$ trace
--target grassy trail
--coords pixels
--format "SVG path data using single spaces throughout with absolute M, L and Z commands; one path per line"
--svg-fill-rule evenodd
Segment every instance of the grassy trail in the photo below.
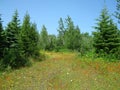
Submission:
M 75 56 L 77 55 L 74 53 L 62 53 L 46 52 L 45 54 L 49 57 L 44 61 L 40 62 L 36 62 L 32 67 L 23 68 L 19 70 L 16 70 L 12 72 L 8 73 L 2 73 L 0 77 L 0 90 L 120 90 L 120 63 L 108 63 L 100 61 L 91 61 L 83 60 L 87 58 L 83 58 L 81 59 Z

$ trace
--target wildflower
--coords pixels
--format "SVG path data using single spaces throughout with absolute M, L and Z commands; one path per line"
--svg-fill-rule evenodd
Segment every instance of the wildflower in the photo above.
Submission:
M 67 74 L 68 75 L 69 75 L 68 71 Z

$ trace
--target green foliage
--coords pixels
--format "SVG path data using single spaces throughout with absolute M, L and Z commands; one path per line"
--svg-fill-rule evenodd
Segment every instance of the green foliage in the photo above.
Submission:
M 18 13 L 16 10 L 13 16 L 12 21 L 8 23 L 7 27 L 5 31 L 6 41 L 6 48 L 18 48 L 19 40 L 20 24 L 20 20 L 18 18 Z
M 65 46 L 66 48 L 74 50 L 73 42 L 74 38 L 74 24 L 71 18 L 71 17 L 68 16 L 66 20 L 66 26 L 65 39 Z
M 58 35 L 57 36 L 53 35 L 49 35 L 45 26 L 43 24 L 42 29 L 40 34 L 38 33 L 36 24 L 30 22 L 30 17 L 28 13 L 24 16 L 23 22 L 21 26 L 17 10 L 15 12 L 11 20 L 6 27 L 4 31 L 3 29 L 1 15 L 0 16 L 0 68 L 1 70 L 10 69 L 14 69 L 22 67 L 31 64 L 29 58 L 33 58 L 37 59 L 42 60 L 42 58 L 45 58 L 45 56 L 40 54 L 39 49 L 44 50 L 42 51 L 46 50 L 53 51 L 53 50 L 63 52 L 71 52 L 75 51 L 79 52 L 80 56 L 92 57 L 93 59 L 94 53 L 96 56 L 103 57 L 107 61 L 115 61 L 116 59 L 120 59 L 120 31 L 114 23 L 108 13 L 107 8 L 104 8 L 101 13 L 100 17 L 97 20 L 98 22 L 95 28 L 96 30 L 93 34 L 94 38 L 90 35 L 87 33 L 82 33 L 81 35 L 80 29 L 79 27 L 74 25 L 74 22 L 73 22 L 71 17 L 69 15 L 64 21 L 61 17 L 58 23 L 59 25 L 57 31 L 58 31 Z M 120 8 L 120 0 L 117 0 L 117 11 L 115 12 L 119 23 L 120 23 L 120 12 L 119 14 Z M 93 52 L 95 49 L 95 53 Z
M 31 54 L 31 48 L 30 50 L 31 46 L 30 48 L 31 42 L 29 36 L 30 38 L 30 32 L 31 34 L 30 29 L 30 17 L 28 13 L 24 16 L 24 18 L 23 23 L 21 29 L 20 36 L 21 40 L 22 48 L 23 49 L 26 56 L 30 56 Z
M 18 68 L 22 66 L 25 66 L 26 59 L 24 55 L 22 49 L 21 51 L 21 46 L 19 40 L 20 42 L 20 36 L 19 38 L 20 34 L 19 36 L 20 28 L 20 20 L 18 18 L 18 13 L 16 10 L 15 12 L 11 21 L 12 22 L 9 22 L 7 27 L 5 31 L 5 40 L 6 40 L 5 42 L 4 55 L 1 62 L 1 68 L 5 69 L 9 67 L 13 69 L 16 68 Z
M 46 28 L 44 24 L 42 27 L 42 29 L 40 35 L 40 48 L 44 50 L 47 50 L 48 44 L 48 33 Z
M 120 0 L 116 0 L 117 2 L 115 15 L 118 20 L 119 25 L 120 23 Z M 115 52 L 116 58 L 117 56 L 120 60 L 120 44 L 119 46 L 116 50 L 118 52 Z M 118 34 L 119 38 L 120 38 L 120 31 L 119 29 Z M 120 43 L 120 39 L 119 39 L 119 43 Z
M 39 39 L 39 35 L 37 31 L 36 24 L 34 23 L 35 24 L 30 23 L 30 17 L 28 13 L 27 13 L 24 18 L 22 26 L 22 29 L 20 33 L 21 42 L 22 46 L 22 50 L 24 51 L 26 57 L 34 56 L 38 55 L 39 51 L 38 44 Z
M 61 17 L 60 20 L 58 22 L 59 26 L 58 27 L 58 31 L 57 29 L 58 33 L 57 42 L 57 47 L 63 47 L 65 43 L 64 40 L 65 33 L 65 29 L 64 25 L 63 20 Z
M 120 0 L 116 0 L 117 2 L 116 8 L 115 17 L 118 19 L 118 23 L 120 23 Z
M 79 51 L 80 51 L 81 46 L 82 42 L 80 30 L 78 26 L 77 25 L 74 29 L 73 36 L 73 40 L 72 38 L 73 42 L 73 49 Z
M 3 57 L 4 52 L 5 40 L 3 28 L 2 23 L 1 14 L 0 17 L 0 59 L 4 58 Z
M 37 57 L 35 56 L 39 57 L 39 48 L 38 44 L 39 40 L 39 36 L 35 22 L 34 24 L 31 24 L 30 31 L 29 39 L 30 41 L 31 42 L 29 47 L 31 52 L 28 53 L 32 56 L 33 56 Z
M 82 33 L 81 35 L 82 41 L 81 39 L 81 44 L 80 53 L 83 55 L 87 54 L 88 52 L 92 52 L 93 50 L 93 37 L 88 34 L 90 33 Z
M 43 50 L 47 50 L 51 51 L 56 49 L 56 36 L 54 35 L 48 35 L 47 29 L 46 29 L 45 25 L 43 25 L 40 35 L 40 42 L 39 40 L 40 44 L 40 48 Z
M 65 25 L 63 22 L 62 18 L 60 18 L 59 23 L 58 32 L 59 32 L 57 40 L 57 48 L 60 48 L 58 49 L 62 48 L 74 50 L 80 51 L 80 50 L 81 41 L 80 30 L 78 26 L 75 27 L 73 22 L 70 16 L 68 16 L 65 20 Z
M 25 68 L 18 70 L 16 70 L 10 73 L 1 73 L 0 76 L 0 82 L 1 82 L 0 86 L 0 90 L 22 90 L 24 87 L 24 90 L 27 90 L 28 88 L 32 89 L 31 88 L 38 90 L 43 90 L 48 88 L 58 90 L 82 90 L 119 90 L 120 88 L 120 62 L 107 62 L 101 59 L 96 59 L 94 60 L 88 57 L 78 57 L 77 58 L 76 53 L 72 52 L 61 53 L 51 52 L 44 52 L 47 56 L 48 57 L 47 60 L 40 63 L 39 62 L 35 63 L 36 64 L 29 68 Z M 43 82 L 40 81 L 42 80 Z M 43 83 L 44 81 L 44 85 Z
M 12 69 L 21 68 L 19 67 L 26 66 L 27 62 L 27 58 L 25 58 L 24 54 L 19 51 L 17 50 L 19 49 L 15 49 L 11 48 L 12 49 L 8 49 L 4 50 L 6 51 L 4 55 L 4 58 L 2 60 L 2 66 L 1 66 L 3 70 L 8 68 L 9 67 Z
M 27 13 L 26 15 L 23 22 L 22 26 L 21 28 L 20 21 L 18 18 L 18 14 L 17 10 L 16 10 L 12 18 L 11 22 L 9 22 L 4 32 L 4 34 L 5 42 L 2 42 L 0 48 L 1 50 L 2 48 L 1 56 L 4 56 L 1 58 L 0 65 L 1 70 L 12 69 L 21 68 L 19 67 L 27 66 L 31 64 L 29 58 L 29 57 L 33 57 L 35 58 L 39 57 L 39 49 L 38 47 L 39 35 L 37 31 L 36 24 L 34 23 L 35 24 L 30 23 L 30 17 Z M 1 31 L 0 34 L 1 39 L 3 38 L 2 35 L 3 31 L 2 28 L 2 24 L 0 20 Z M 3 47 L 2 43 L 3 45 L 4 43 L 4 49 Z
M 48 38 L 48 43 L 47 50 L 50 50 L 51 51 L 56 49 L 56 36 L 54 35 L 49 35 Z
M 118 36 L 118 31 L 117 27 L 113 22 L 109 15 L 108 16 L 108 12 L 106 8 L 105 7 L 102 11 L 100 16 L 99 19 L 97 19 L 98 22 L 96 27 L 95 28 L 97 31 L 93 33 L 94 37 L 94 45 L 96 52 L 97 53 L 101 56 L 105 56 L 105 57 L 111 54 L 114 54 L 115 55 L 117 49 L 120 45 L 119 40 L 120 40 Z M 111 56 L 110 58 L 112 58 Z
M 62 19 L 61 17 L 58 23 L 59 23 L 58 31 L 58 35 L 56 43 L 57 47 L 56 46 L 57 51 L 60 51 L 60 49 L 69 49 L 73 51 L 77 51 L 81 52 L 82 55 L 92 50 L 93 49 L 92 45 L 93 41 L 92 36 L 88 35 L 87 33 L 83 34 L 81 34 L 79 27 L 74 25 L 74 24 L 70 16 L 68 16 L 65 20 L 65 24 Z

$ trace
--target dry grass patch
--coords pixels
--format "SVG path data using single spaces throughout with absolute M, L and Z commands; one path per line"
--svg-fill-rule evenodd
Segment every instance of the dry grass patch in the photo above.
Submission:
M 88 58 L 78 58 L 76 53 L 63 53 L 49 52 L 45 52 L 47 58 L 45 61 L 39 62 L 35 62 L 33 66 L 28 68 L 28 67 L 13 71 L 8 73 L 9 72 L 5 72 L 1 74 L 0 79 L 0 90 L 120 90 L 119 83 L 120 85 L 120 63 L 106 62 L 98 60 L 93 61 Z

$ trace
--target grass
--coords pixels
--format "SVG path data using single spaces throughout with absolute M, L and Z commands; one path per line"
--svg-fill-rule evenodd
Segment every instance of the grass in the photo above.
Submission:
M 81 57 L 83 58 L 78 57 L 77 53 L 73 53 L 68 52 L 64 53 L 60 52 L 43 52 L 47 55 L 47 59 L 43 61 L 39 62 L 35 62 L 33 66 L 24 68 L 10 72 L 8 72 L 0 73 L 0 90 L 120 90 L 120 63 L 118 62 L 105 62 L 105 61 L 100 59 L 92 60 L 91 58 L 87 57 Z

